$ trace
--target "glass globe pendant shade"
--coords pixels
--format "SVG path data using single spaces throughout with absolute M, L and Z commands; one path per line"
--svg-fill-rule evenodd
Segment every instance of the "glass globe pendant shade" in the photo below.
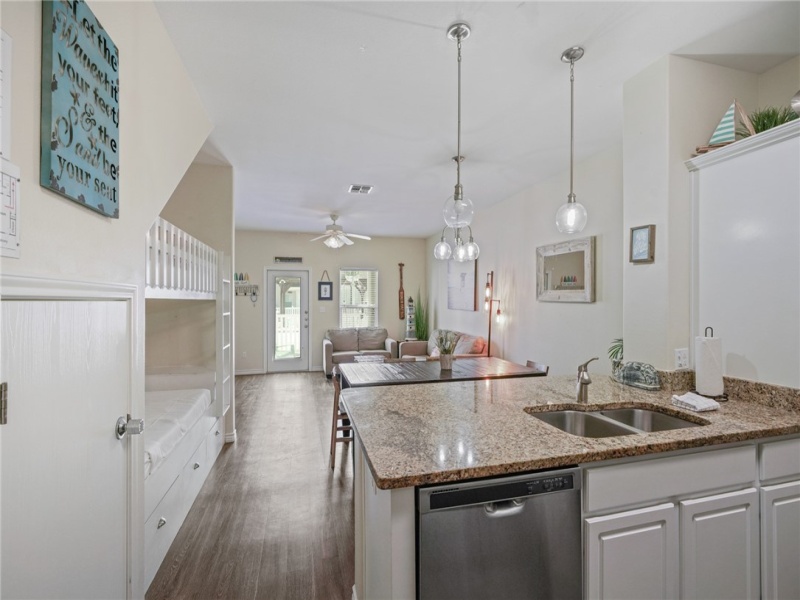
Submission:
M 458 262 L 464 262 L 468 260 L 468 255 L 466 246 L 463 242 L 460 237 L 456 237 L 456 245 L 453 251 L 453 259 Z
M 449 259 L 452 255 L 452 250 L 449 244 L 445 240 L 443 236 L 442 239 L 435 245 L 434 250 L 434 257 L 439 260 L 445 260 Z
M 557 228 L 560 233 L 580 233 L 584 228 L 587 221 L 587 212 L 584 206 L 576 201 L 572 195 L 569 200 L 558 209 L 556 217 L 556 224 Z
M 471 224 L 474 214 L 474 209 L 472 200 L 465 198 L 456 199 L 454 195 L 446 200 L 443 210 L 443 214 L 446 225 L 452 228 L 457 229 L 469 226 Z
M 474 241 L 470 236 L 470 241 L 466 244 L 465 248 L 466 254 L 466 260 L 471 261 L 476 260 L 480 254 L 480 250 L 478 245 Z

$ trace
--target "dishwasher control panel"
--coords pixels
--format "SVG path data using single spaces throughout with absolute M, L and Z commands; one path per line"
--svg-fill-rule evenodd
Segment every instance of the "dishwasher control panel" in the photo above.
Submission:
M 573 475 L 567 475 L 540 479 L 534 480 L 527 483 L 528 495 L 533 495 L 537 494 L 563 490 L 573 489 Z
M 493 502 L 559 492 L 572 491 L 580 488 L 579 479 L 580 475 L 578 470 L 562 471 L 558 473 L 509 477 L 487 481 L 466 482 L 420 489 L 418 509 L 422 512 Z

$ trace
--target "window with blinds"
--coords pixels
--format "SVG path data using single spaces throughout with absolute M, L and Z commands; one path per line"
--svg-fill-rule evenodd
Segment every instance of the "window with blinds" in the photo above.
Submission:
M 373 327 L 378 325 L 378 271 L 374 269 L 341 269 L 339 275 L 340 290 L 339 294 L 340 312 L 339 326 L 343 328 L 348 327 Z

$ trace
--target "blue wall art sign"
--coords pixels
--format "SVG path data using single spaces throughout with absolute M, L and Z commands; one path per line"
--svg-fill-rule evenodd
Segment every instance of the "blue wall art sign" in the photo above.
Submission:
M 61 0 L 42 2 L 42 69 L 41 158 L 40 185 L 104 215 L 119 218 L 119 50 L 83 0 Z

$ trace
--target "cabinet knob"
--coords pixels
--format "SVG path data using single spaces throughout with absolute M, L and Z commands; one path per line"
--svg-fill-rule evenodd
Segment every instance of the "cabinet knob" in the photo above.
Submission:
M 158 522 L 157 527 L 157 529 L 159 529 L 163 527 L 166 523 L 167 522 L 165 518 L 163 517 L 161 517 Z
M 215 436 L 219 436 L 220 434 L 219 430 L 215 431 Z
M 195 464 L 194 462 L 193 469 L 196 470 L 199 468 L 200 468 L 200 464 L 196 462 Z

